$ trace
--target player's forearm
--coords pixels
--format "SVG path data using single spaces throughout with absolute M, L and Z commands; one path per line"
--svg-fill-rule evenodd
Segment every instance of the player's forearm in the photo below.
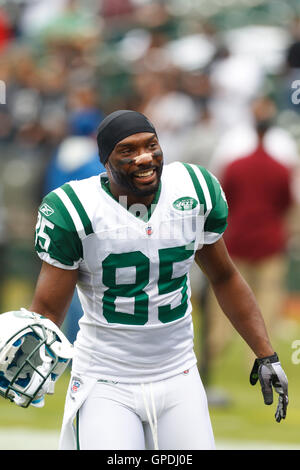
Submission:
M 38 313 L 48 318 L 54 322 L 60 328 L 64 320 L 67 310 L 68 309 L 58 311 L 54 311 L 48 303 L 41 299 L 39 299 L 35 297 L 32 302 L 29 308 L 27 309 L 33 312 Z
M 258 357 L 263 357 L 273 354 L 274 351 L 270 343 L 262 315 L 253 293 L 238 271 L 234 271 L 227 277 L 223 280 L 219 280 L 212 284 L 216 297 L 223 311 L 235 328 L 244 339 L 256 355 Z

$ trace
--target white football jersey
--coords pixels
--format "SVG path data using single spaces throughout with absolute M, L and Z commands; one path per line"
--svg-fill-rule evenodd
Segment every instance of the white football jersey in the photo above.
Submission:
M 205 244 L 213 243 L 221 237 L 227 225 L 227 203 L 219 183 L 211 173 L 199 166 L 177 162 L 164 166 L 160 185 L 150 208 L 137 203 L 127 209 L 125 198 L 116 201 L 110 191 L 106 173 L 79 181 L 72 181 L 48 194 L 40 205 L 36 233 L 36 250 L 42 260 L 59 268 L 79 270 L 78 293 L 84 312 L 75 344 L 75 355 L 73 361 L 73 372 L 105 380 L 134 383 L 160 380 L 181 372 L 193 366 L 196 362 L 193 346 L 193 327 L 191 311 L 189 271 L 194 259 L 195 251 Z

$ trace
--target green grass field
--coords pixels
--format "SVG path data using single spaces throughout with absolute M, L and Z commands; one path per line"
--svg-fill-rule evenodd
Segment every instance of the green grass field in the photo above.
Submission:
M 276 422 L 274 416 L 276 408 L 278 395 L 274 392 L 274 403 L 268 406 L 264 405 L 260 385 L 251 386 L 249 382 L 249 376 L 252 364 L 247 363 L 247 347 L 240 339 L 236 339 L 229 347 L 224 357 L 220 358 L 215 367 L 212 379 L 213 385 L 224 389 L 229 395 L 232 400 L 232 405 L 225 408 L 210 408 L 212 422 L 216 439 L 228 439 L 233 440 L 295 444 L 299 445 L 300 403 L 300 365 L 293 364 L 291 356 L 294 351 L 291 346 L 294 339 L 300 338 L 299 324 L 293 325 L 293 331 L 284 339 L 277 339 L 272 342 L 279 355 L 282 364 L 289 380 L 289 402 L 287 418 L 280 423 Z M 290 323 L 286 329 L 290 329 Z
M 278 395 L 274 394 L 274 404 L 269 406 L 264 405 L 259 383 L 254 387 L 249 384 L 249 371 L 243 362 L 243 349 L 240 344 L 234 344 L 224 359 L 220 360 L 215 372 L 215 384 L 225 389 L 230 395 L 232 399 L 232 405 L 225 409 L 211 408 L 211 417 L 216 438 L 236 440 L 274 442 L 299 445 L 300 401 L 299 391 L 300 385 L 299 365 L 291 364 L 291 348 L 289 342 L 282 341 L 277 349 L 280 353 L 280 358 L 289 379 L 289 396 L 290 402 L 286 419 L 277 424 L 274 417 Z
M 296 339 L 300 339 L 300 324 L 295 322 L 292 326 L 288 323 L 286 337 L 275 341 L 276 348 L 289 379 L 289 392 L 290 400 L 287 419 L 278 424 L 274 418 L 277 396 L 273 405 L 269 406 L 264 405 L 259 384 L 253 387 L 249 384 L 249 375 L 250 369 L 246 363 L 246 347 L 240 339 L 235 340 L 229 347 L 223 357 L 219 359 L 214 369 L 213 378 L 213 385 L 221 387 L 232 397 L 232 405 L 225 408 L 211 408 L 210 413 L 216 440 L 228 440 L 243 443 L 250 441 L 299 445 L 300 403 L 300 365 L 293 364 L 291 358 L 293 351 L 291 344 Z M 20 408 L 4 399 L 0 398 L 0 429 L 24 428 L 30 431 L 59 431 L 62 419 L 65 393 L 68 385 L 69 373 L 65 373 L 56 385 L 56 393 L 52 396 L 47 396 L 45 407 L 40 409 L 31 407 L 27 409 Z

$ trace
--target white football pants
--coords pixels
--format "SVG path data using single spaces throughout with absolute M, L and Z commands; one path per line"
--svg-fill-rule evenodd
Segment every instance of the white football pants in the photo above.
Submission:
M 196 365 L 186 373 L 182 373 L 168 379 L 151 383 L 141 384 L 130 384 L 107 382 L 98 382 L 77 413 L 78 438 L 78 445 L 81 450 L 143 450 L 147 449 L 176 450 L 215 449 L 215 444 L 208 409 L 206 396 Z

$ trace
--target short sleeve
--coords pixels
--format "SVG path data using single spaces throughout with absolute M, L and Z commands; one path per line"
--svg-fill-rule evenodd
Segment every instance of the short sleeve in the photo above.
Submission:
M 81 261 L 83 255 L 82 244 L 72 219 L 68 212 L 57 195 L 53 192 L 47 195 L 43 200 L 38 211 L 38 217 L 35 232 L 35 249 L 39 257 L 43 260 L 54 266 L 66 269 L 76 269 Z

